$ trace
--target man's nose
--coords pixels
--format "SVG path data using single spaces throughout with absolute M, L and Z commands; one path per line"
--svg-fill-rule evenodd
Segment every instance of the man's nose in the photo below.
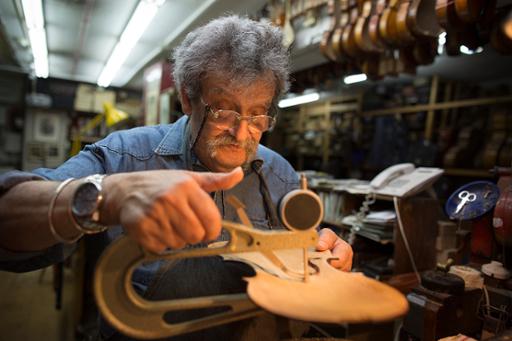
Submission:
M 231 134 L 234 136 L 237 141 L 244 141 L 249 138 L 250 133 L 249 130 L 249 125 L 247 120 L 243 119 L 239 121 L 230 129 Z

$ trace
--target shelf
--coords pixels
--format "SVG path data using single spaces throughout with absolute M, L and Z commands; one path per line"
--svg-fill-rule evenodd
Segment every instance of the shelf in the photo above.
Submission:
M 397 114 L 405 114 L 430 111 L 433 110 L 437 110 L 457 108 L 466 107 L 488 105 L 493 105 L 503 103 L 512 102 L 512 96 L 502 96 L 498 97 L 493 97 L 473 99 L 452 101 L 408 106 L 375 110 L 361 112 L 361 115 L 366 116 L 392 115 Z
M 316 152 L 312 152 L 312 151 L 310 152 L 298 152 L 297 154 L 304 157 L 315 158 L 322 158 L 322 155 Z
M 345 225 L 340 222 L 333 222 L 326 220 L 324 220 L 321 222 L 330 226 L 336 227 L 342 229 L 350 229 L 350 227 Z
M 356 231 L 356 235 L 361 236 L 365 238 L 379 243 L 383 245 L 385 245 L 393 243 L 393 240 L 391 239 L 381 239 L 377 237 L 376 238 L 373 234 L 365 232 L 366 231 Z
M 365 231 L 356 231 L 355 233 L 356 235 L 373 241 L 379 243 L 383 245 L 386 245 L 394 242 L 392 239 L 381 239 L 375 236 L 371 233 L 369 233 Z M 322 223 L 327 225 L 333 227 L 346 230 L 350 230 L 352 228 L 349 226 L 345 225 L 341 223 L 336 223 L 323 220 Z
M 355 112 L 359 111 L 359 109 L 360 105 L 357 103 L 353 103 L 351 104 L 335 104 L 330 106 L 331 113 L 340 114 L 350 112 Z
M 489 170 L 479 169 L 472 169 L 452 168 L 448 168 L 443 170 L 445 171 L 444 175 L 452 176 L 471 177 L 493 178 L 494 176 Z

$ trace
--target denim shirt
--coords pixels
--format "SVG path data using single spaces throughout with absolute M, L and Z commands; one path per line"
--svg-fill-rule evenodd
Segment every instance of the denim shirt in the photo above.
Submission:
M 24 181 L 35 180 L 64 180 L 68 178 L 81 178 L 95 173 L 106 174 L 161 169 L 205 170 L 189 148 L 188 125 L 188 116 L 184 116 L 173 124 L 156 126 L 142 127 L 112 133 L 104 139 L 94 144 L 86 146 L 79 154 L 71 158 L 56 169 L 39 168 L 30 173 L 14 171 L 0 176 L 0 195 L 16 184 Z M 261 229 L 270 229 L 269 214 L 264 197 L 264 187 L 268 187 L 272 209 L 277 207 L 280 200 L 285 194 L 299 186 L 297 174 L 286 160 L 273 151 L 259 144 L 256 159 L 264 161 L 259 176 L 254 170 L 246 170 L 244 179 L 231 190 L 214 192 L 213 198 L 224 220 L 240 222 L 235 209 L 225 202 L 228 195 L 235 195 L 246 207 L 246 212 L 254 226 Z M 63 260 L 73 251 L 73 246 L 57 244 L 44 251 L 38 252 L 12 252 L 0 249 L 0 270 L 17 271 L 28 271 L 44 267 Z M 91 236 L 100 244 L 99 249 L 104 248 L 113 240 L 123 233 L 121 226 L 111 228 L 100 234 Z M 134 285 L 143 291 L 158 268 L 150 267 L 134 273 Z M 224 240 L 229 237 L 224 230 L 219 239 Z M 263 187 L 262 181 L 267 183 Z

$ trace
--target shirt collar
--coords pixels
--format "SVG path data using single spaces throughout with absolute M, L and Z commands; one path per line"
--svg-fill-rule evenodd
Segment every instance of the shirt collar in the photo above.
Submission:
M 186 128 L 188 125 L 188 116 L 184 115 L 173 124 L 169 125 L 169 129 L 154 151 L 157 154 L 162 156 L 179 155 L 184 155 L 188 148 L 185 141 L 189 138 L 186 138 Z

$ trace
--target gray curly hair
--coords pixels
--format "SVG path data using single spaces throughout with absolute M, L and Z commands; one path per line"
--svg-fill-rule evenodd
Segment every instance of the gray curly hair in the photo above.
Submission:
M 173 75 L 179 95 L 184 96 L 180 91 L 184 91 L 192 101 L 199 98 L 201 91 L 201 79 L 209 72 L 219 72 L 234 81 L 246 84 L 255 79 L 269 73 L 274 77 L 276 87 L 274 102 L 289 89 L 289 56 L 287 50 L 282 43 L 282 31 L 268 22 L 258 22 L 245 17 L 230 15 L 215 19 L 187 34 L 183 42 L 173 51 L 174 67 Z

